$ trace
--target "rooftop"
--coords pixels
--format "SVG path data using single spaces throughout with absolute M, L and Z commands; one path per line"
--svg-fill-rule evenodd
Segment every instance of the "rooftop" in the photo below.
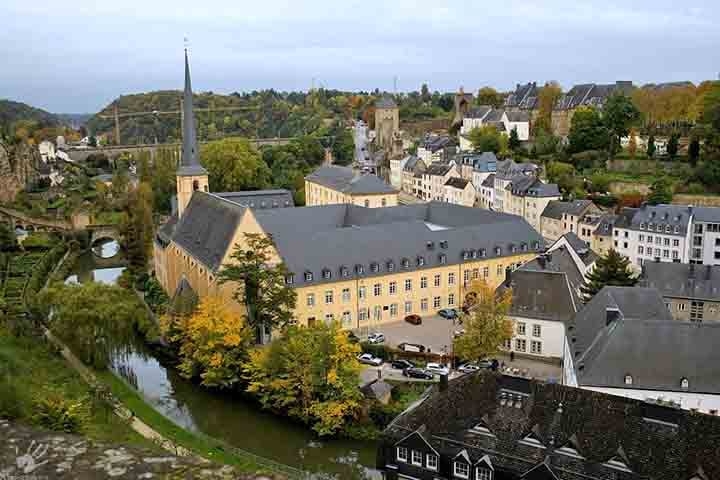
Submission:
M 429 175 L 444 176 L 453 169 L 453 165 L 440 163 L 435 162 L 429 165 L 426 169 L 424 173 L 425 175 Z
M 543 217 L 551 218 L 559 220 L 562 219 L 564 214 L 579 216 L 583 214 L 593 203 L 592 201 L 588 200 L 562 201 L 558 200 L 553 200 L 548 203 L 542 214 Z
M 322 166 L 306 177 L 306 180 L 322 185 L 337 191 L 354 195 L 365 194 L 388 194 L 397 193 L 397 190 L 390 186 L 377 176 L 370 174 L 363 175 L 349 167 L 335 166 Z
M 462 190 L 464 190 L 470 182 L 470 181 L 467 180 L 462 178 L 456 177 L 451 177 L 446 181 L 445 186 L 450 186 L 448 187 L 456 188 Z
M 646 262 L 643 266 L 641 282 L 643 286 L 658 289 L 663 297 L 669 297 L 704 300 L 720 302 L 720 266 L 686 264 L 665 262 Z
M 388 109 L 397 108 L 397 104 L 390 95 L 385 94 L 379 99 L 375 103 L 376 108 L 384 109 Z
M 284 189 L 278 189 L 274 190 L 261 190 L 217 193 L 215 195 L 228 200 L 239 205 L 252 208 L 277 208 L 294 207 L 294 201 L 291 191 Z

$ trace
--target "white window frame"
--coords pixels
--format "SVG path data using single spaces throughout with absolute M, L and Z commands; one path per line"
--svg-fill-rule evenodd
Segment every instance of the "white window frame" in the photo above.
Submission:
M 465 479 L 469 479 L 470 470 L 470 466 L 466 463 L 454 461 L 453 466 L 453 475 L 459 478 Z M 462 473 L 458 467 L 460 466 L 464 467 Z
M 542 353 L 542 342 L 537 340 L 532 340 L 531 343 L 531 353 L 539 355 L 543 354 Z
M 540 339 L 542 331 L 541 325 L 537 324 L 533 324 L 532 327 L 532 336 Z
M 441 285 L 441 274 L 435 274 L 434 277 L 434 287 L 440 287 Z
M 411 450 L 411 464 L 417 466 L 423 466 L 423 461 L 422 463 L 423 457 L 422 452 L 415 450 Z M 418 462 L 417 460 L 416 462 L 416 454 L 419 458 Z
M 409 314 L 412 313 L 412 302 L 410 301 L 406 301 L 404 304 L 404 310 L 405 314 Z
M 475 475 L 476 480 L 492 480 L 493 478 L 493 470 L 486 466 L 477 466 L 476 469 L 476 477 Z
M 391 281 L 389 284 L 389 294 L 391 295 L 395 295 L 397 291 L 397 282 L 395 281 Z
M 309 307 L 311 307 L 315 306 L 315 297 L 314 293 L 308 293 L 306 296 L 306 305 Z
M 382 285 L 381 283 L 377 283 L 373 285 L 373 292 L 374 296 L 380 296 L 382 293 Z
M 407 447 L 396 447 L 396 457 L 397 461 L 407 463 L 408 461 L 408 451 Z
M 448 275 L 448 285 L 454 285 L 455 283 L 455 276 L 454 272 L 449 272 Z
M 437 455 L 433 454 L 426 454 L 426 467 L 428 470 L 437 471 L 438 469 L 439 460 Z
M 333 304 L 334 300 L 334 294 L 333 290 L 326 290 L 324 296 L 326 305 L 330 305 Z
M 424 276 L 420 278 L 420 288 L 423 289 L 427 288 L 428 286 L 428 281 L 427 277 Z
M 408 292 L 411 291 L 412 291 L 412 279 L 405 279 L 404 284 L 404 291 Z
M 349 302 L 351 299 L 351 293 L 349 288 L 343 288 L 342 293 L 342 298 L 343 302 Z

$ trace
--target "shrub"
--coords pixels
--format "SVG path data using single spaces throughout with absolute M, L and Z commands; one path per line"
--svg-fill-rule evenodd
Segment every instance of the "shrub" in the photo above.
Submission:
M 82 400 L 71 402 L 58 393 L 53 391 L 47 391 L 37 397 L 34 402 L 34 412 L 31 419 L 40 426 L 56 431 L 68 433 L 79 433 L 87 418 L 87 413 L 85 405 Z

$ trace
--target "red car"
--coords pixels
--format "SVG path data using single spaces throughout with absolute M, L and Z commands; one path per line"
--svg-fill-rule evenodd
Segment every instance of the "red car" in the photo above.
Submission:
M 420 316 L 415 314 L 412 314 L 405 317 L 405 321 L 414 325 L 419 325 L 423 322 Z

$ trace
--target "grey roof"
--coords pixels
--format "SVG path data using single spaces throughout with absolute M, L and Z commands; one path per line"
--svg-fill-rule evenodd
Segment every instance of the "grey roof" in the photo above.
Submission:
M 371 174 L 362 175 L 348 167 L 336 166 L 322 166 L 306 177 L 306 180 L 314 182 L 344 193 L 355 194 L 388 194 L 395 193 L 398 191 L 376 176 Z
M 634 211 L 634 215 L 629 219 L 629 223 L 615 225 L 632 230 L 644 230 L 666 234 L 685 236 L 689 227 L 689 223 L 690 217 L 693 211 L 693 207 L 689 207 L 676 205 L 667 205 L 664 204 L 655 206 L 645 205 Z M 628 216 L 632 210 L 628 210 Z
M 434 153 L 452 144 L 454 140 L 450 137 L 445 135 L 429 135 L 424 138 L 422 146 L 426 149 Z
M 694 218 L 696 221 L 705 222 L 720 223 L 720 207 L 693 207 Z
M 387 109 L 398 108 L 396 103 L 390 95 L 385 94 L 379 99 L 375 103 L 375 108 Z
M 453 167 L 452 165 L 440 163 L 435 162 L 429 165 L 426 169 L 424 173 L 426 175 L 432 175 L 443 176 L 447 174 Z
M 177 214 L 173 214 L 157 231 L 158 237 L 166 244 L 170 242 L 174 233 L 178 220 Z
M 277 208 L 294 207 L 294 201 L 292 193 L 288 190 L 284 189 L 277 189 L 273 190 L 261 190 L 233 192 L 215 193 L 214 195 L 221 197 L 239 205 L 252 208 Z
M 491 174 L 482 182 L 482 186 L 487 187 L 494 187 L 495 173 Z
M 469 110 L 464 116 L 466 118 L 471 118 L 482 119 L 492 110 L 491 106 L 484 105 L 482 106 L 476 107 Z
M 643 271 L 641 281 L 642 285 L 651 288 L 657 288 L 663 297 L 668 297 L 690 299 L 696 299 L 708 301 L 720 302 L 720 266 L 686 264 L 665 262 L 646 262 L 643 266 Z
M 533 175 L 515 177 L 508 185 L 505 189 L 512 192 L 512 195 L 534 197 L 540 198 L 547 197 L 559 197 L 560 193 L 557 184 L 546 184 Z
M 497 169 L 499 160 L 493 152 L 482 152 L 479 157 L 474 160 L 473 166 L 475 170 L 482 172 L 495 172 Z
M 532 82 L 523 85 L 517 84 L 515 90 L 506 97 L 505 104 L 506 107 L 527 109 L 533 110 L 536 106 L 539 90 L 537 87 L 536 82 Z
M 422 169 L 423 171 L 425 168 L 425 162 L 415 155 L 408 156 L 403 168 L 404 171 L 409 172 L 416 173 L 416 170 Z
M 295 274 L 295 283 L 300 285 L 342 280 L 342 269 L 347 268 L 347 280 L 387 274 L 389 261 L 393 262 L 395 272 L 410 271 L 472 261 L 473 251 L 478 259 L 484 253 L 488 259 L 518 254 L 523 251 L 537 251 L 543 247 L 543 240 L 535 230 L 521 217 L 440 202 L 372 209 L 345 204 L 287 209 L 261 210 L 252 212 L 265 232 L 272 234 L 279 252 L 290 272 Z M 324 279 L 322 273 L 325 268 L 330 272 L 331 279 Z M 312 280 L 305 281 L 304 272 L 312 272 Z M 376 273 L 372 271 L 372 263 L 379 265 Z M 408 259 L 408 267 L 402 267 L 403 259 Z M 365 271 L 357 272 L 356 265 L 361 265 Z M 462 255 L 466 251 L 468 260 Z M 418 260 L 422 256 L 423 266 Z
M 539 168 L 536 164 L 530 163 L 518 163 L 511 159 L 506 159 L 498 163 L 496 174 L 499 179 L 509 180 L 522 175 L 528 175 L 536 173 Z
M 371 397 L 375 399 L 380 399 L 392 392 L 393 386 L 381 379 L 376 379 L 361 388 L 364 394 Z
M 504 286 L 512 288 L 513 297 L 511 311 L 512 315 L 530 318 L 569 322 L 573 319 L 576 313 L 581 306 L 581 298 L 580 289 L 584 282 L 582 273 L 578 269 L 570 253 L 564 248 L 559 248 L 551 252 L 541 255 L 510 274 Z
M 185 81 L 182 105 L 183 113 L 183 132 L 182 155 L 177 173 L 180 175 L 192 176 L 197 175 L 207 175 L 207 171 L 200 165 L 194 113 L 193 106 L 193 98 L 188 57 L 186 48 L 185 53 Z
M 530 122 L 530 116 L 527 111 L 507 111 L 505 112 L 509 122 Z
M 195 191 L 190 201 L 175 229 L 172 240 L 211 270 L 216 271 L 220 266 L 225 254 L 231 246 L 231 243 L 240 221 L 247 208 L 212 194 Z M 280 209 L 284 210 L 295 210 L 293 209 Z
M 604 85 L 598 84 L 582 84 L 574 86 L 558 100 L 555 108 L 559 110 L 567 110 L 576 108 L 580 106 L 591 106 L 602 107 L 609 96 L 615 93 L 629 94 L 633 88 L 632 82 L 623 81 L 619 81 L 614 84 L 608 84 Z
M 558 200 L 553 200 L 548 203 L 542 214 L 543 217 L 551 218 L 559 220 L 562 219 L 564 214 L 579 216 L 581 215 L 592 205 L 592 201 L 588 200 L 562 201 Z
M 467 180 L 462 178 L 456 177 L 451 177 L 445 182 L 445 186 L 448 186 L 462 190 L 464 190 L 470 182 L 470 181 Z
M 488 123 L 501 122 L 503 114 L 505 111 L 501 109 L 493 109 L 484 117 L 483 122 Z
M 587 267 L 596 261 L 598 257 L 597 253 L 590 249 L 589 244 L 580 238 L 573 232 L 564 233 L 561 238 L 565 238 L 571 247 L 578 255 Z
M 659 291 L 654 289 L 639 287 L 624 287 L 606 286 L 592 298 L 576 316 L 574 320 L 574 332 L 571 336 L 571 349 L 585 356 L 588 350 L 603 333 L 606 329 L 606 308 L 613 308 L 619 310 L 625 319 L 646 320 L 661 320 L 674 321 Z

